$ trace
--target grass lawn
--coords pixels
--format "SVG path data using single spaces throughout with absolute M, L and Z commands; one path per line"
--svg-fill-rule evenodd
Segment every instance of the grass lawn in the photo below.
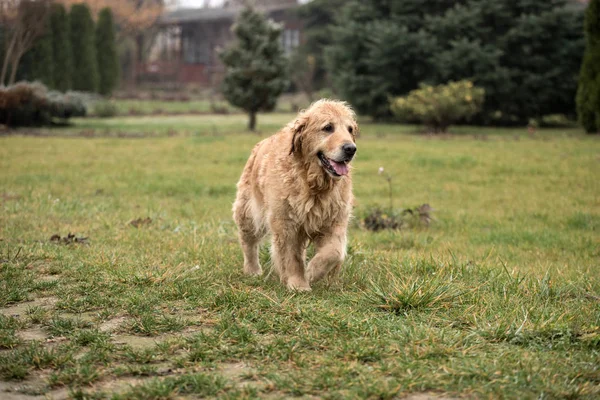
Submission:
M 222 99 L 216 98 L 212 101 L 205 98 L 201 99 L 199 98 L 184 101 L 178 100 L 169 101 L 156 99 L 154 100 L 142 99 L 138 100 L 130 99 L 114 99 L 109 101 L 116 106 L 117 114 L 122 116 L 129 115 L 137 116 L 142 115 L 181 114 L 209 114 L 213 112 L 230 113 L 239 113 L 240 111 Z M 306 107 L 308 102 L 303 95 L 295 95 L 287 94 L 282 96 L 276 107 L 276 111 L 281 112 L 289 112 L 300 107 Z
M 36 133 L 49 136 L 0 136 L 0 397 L 45 395 L 56 398 L 160 399 L 209 397 L 230 398 L 387 398 L 404 397 L 598 398 L 600 390 L 600 141 L 577 130 L 541 130 L 531 136 L 523 129 L 455 128 L 452 135 L 436 138 L 414 135 L 415 127 L 363 123 L 354 172 L 356 208 L 350 235 L 348 258 L 337 281 L 318 283 L 310 293 L 288 293 L 271 273 L 267 245 L 260 255 L 267 275 L 253 279 L 242 276 L 242 257 L 230 213 L 237 179 L 253 145 L 292 118 L 291 113 L 259 116 L 260 135 L 244 133 L 245 115 L 78 119 L 74 127 Z M 435 221 L 428 227 L 373 233 L 361 228 L 361 219 L 373 206 L 389 207 L 388 182 L 376 172 L 381 165 L 392 177 L 393 207 L 401 209 L 427 203 L 434 208 Z

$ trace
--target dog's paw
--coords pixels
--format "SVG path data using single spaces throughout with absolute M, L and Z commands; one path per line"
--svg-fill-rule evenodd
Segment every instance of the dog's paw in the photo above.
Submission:
M 298 291 L 311 291 L 310 285 L 308 284 L 304 278 L 292 277 L 287 279 L 287 287 L 289 290 Z
M 247 266 L 244 266 L 244 274 L 248 276 L 255 277 L 261 276 L 263 271 L 262 270 L 260 266 L 251 268 Z

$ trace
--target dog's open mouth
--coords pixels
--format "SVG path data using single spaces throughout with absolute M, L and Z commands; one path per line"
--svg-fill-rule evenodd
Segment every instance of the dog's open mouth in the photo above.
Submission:
M 343 161 L 337 161 L 327 158 L 322 152 L 318 152 L 318 156 L 324 169 L 332 175 L 337 177 L 347 175 L 349 171 L 349 167 L 347 162 Z

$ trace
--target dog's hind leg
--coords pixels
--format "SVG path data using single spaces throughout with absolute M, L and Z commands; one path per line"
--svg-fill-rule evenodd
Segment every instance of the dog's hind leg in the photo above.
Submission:
M 345 228 L 341 229 L 334 229 L 334 234 L 329 236 L 324 236 L 316 238 L 314 242 L 316 253 L 308 265 L 306 272 L 306 276 L 310 284 L 311 284 L 323 278 L 330 273 L 334 273 L 340 270 L 346 254 L 346 237 Z

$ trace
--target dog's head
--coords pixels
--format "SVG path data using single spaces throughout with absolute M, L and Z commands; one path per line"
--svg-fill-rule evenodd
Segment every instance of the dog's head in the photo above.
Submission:
M 355 140 L 358 130 L 354 112 L 345 102 L 323 99 L 312 104 L 308 109 L 301 111 L 291 126 L 293 133 L 290 153 L 297 157 L 301 157 L 304 161 L 310 163 L 314 162 L 320 164 L 326 174 L 335 179 L 339 179 L 349 173 L 349 164 L 352 160 L 357 150 Z

